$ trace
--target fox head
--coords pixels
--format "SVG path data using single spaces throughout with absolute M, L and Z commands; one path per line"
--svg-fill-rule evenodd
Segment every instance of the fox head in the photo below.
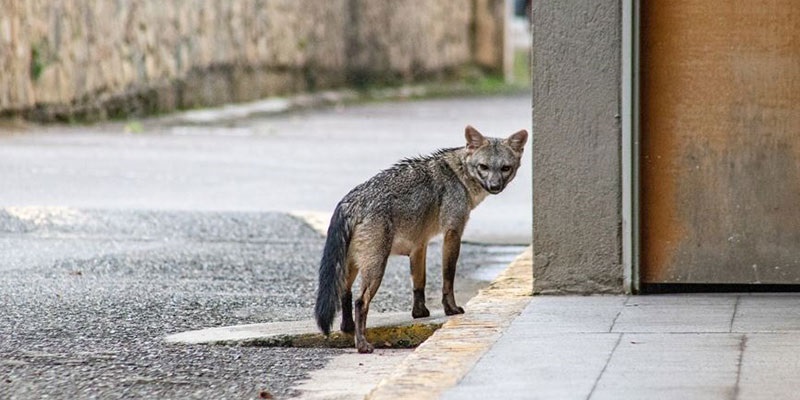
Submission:
M 499 194 L 515 176 L 519 166 L 528 135 L 527 130 L 521 130 L 504 139 L 486 137 L 471 126 L 466 126 L 465 133 L 467 154 L 465 162 L 468 174 L 473 178 L 488 192 L 492 194 Z

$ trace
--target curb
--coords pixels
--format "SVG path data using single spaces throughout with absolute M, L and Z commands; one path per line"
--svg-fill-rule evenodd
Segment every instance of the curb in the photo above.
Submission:
M 169 343 L 188 345 L 216 345 L 270 347 L 322 348 L 353 348 L 353 336 L 337 330 L 327 337 L 320 333 L 315 321 L 310 319 L 297 321 L 286 321 L 215 327 L 175 333 L 165 336 L 164 340 Z M 442 310 L 433 310 L 433 316 L 409 321 L 407 312 L 380 313 L 373 316 L 368 323 L 366 337 L 377 348 L 389 348 L 400 349 L 416 347 L 430 337 L 435 330 L 439 329 L 448 318 Z
M 327 236 L 327 232 L 330 220 L 332 216 L 333 212 L 325 212 L 301 210 L 296 210 L 294 211 L 290 211 L 289 214 L 303 221 L 318 233 L 324 237 Z
M 445 391 L 458 383 L 502 335 L 504 331 L 522 311 L 532 299 L 532 246 L 523 251 L 498 278 L 467 303 L 465 314 L 450 319 L 426 341 L 400 363 L 393 373 L 381 381 L 365 398 L 370 400 L 393 399 L 438 399 Z
M 276 96 L 248 102 L 236 103 L 190 110 L 176 110 L 166 115 L 152 118 L 165 123 L 202 125 L 230 121 L 243 118 L 274 115 L 309 109 L 375 101 L 398 101 L 422 98 L 435 98 L 459 96 L 495 95 L 513 93 L 528 93 L 520 87 L 510 84 L 495 91 L 486 91 L 469 84 L 456 82 L 457 83 L 427 83 L 360 90 L 346 88 L 307 93 L 299 93 L 283 97 Z

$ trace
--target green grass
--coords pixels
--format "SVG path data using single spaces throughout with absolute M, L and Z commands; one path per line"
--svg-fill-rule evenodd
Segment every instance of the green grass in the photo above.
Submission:
M 36 82 L 40 77 L 43 71 L 45 66 L 44 57 L 41 50 L 39 46 L 32 46 L 31 50 L 30 73 L 31 79 Z
M 519 84 L 529 87 L 531 86 L 531 68 L 530 49 L 522 49 L 515 52 L 513 60 L 512 72 L 513 80 Z

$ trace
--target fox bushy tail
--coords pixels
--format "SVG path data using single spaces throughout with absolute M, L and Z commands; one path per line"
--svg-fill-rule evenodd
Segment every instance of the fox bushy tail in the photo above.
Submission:
M 351 238 L 351 231 L 347 219 L 341 206 L 337 206 L 331 219 L 319 269 L 319 280 L 315 310 L 316 323 L 325 335 L 329 334 L 337 311 L 341 308 L 341 297 L 344 291 L 346 272 L 347 253 Z

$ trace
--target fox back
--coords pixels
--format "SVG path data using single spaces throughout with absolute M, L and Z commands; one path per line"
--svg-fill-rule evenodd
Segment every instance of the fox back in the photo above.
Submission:
M 520 165 L 522 152 L 528 134 L 523 130 L 506 139 L 482 137 L 474 128 L 467 127 L 468 142 L 466 147 L 443 149 L 427 156 L 404 159 L 351 190 L 338 205 L 354 218 L 381 218 L 391 220 L 397 230 L 418 233 L 434 230 L 441 219 L 454 219 L 466 221 L 470 212 L 489 194 L 498 194 L 513 180 Z

